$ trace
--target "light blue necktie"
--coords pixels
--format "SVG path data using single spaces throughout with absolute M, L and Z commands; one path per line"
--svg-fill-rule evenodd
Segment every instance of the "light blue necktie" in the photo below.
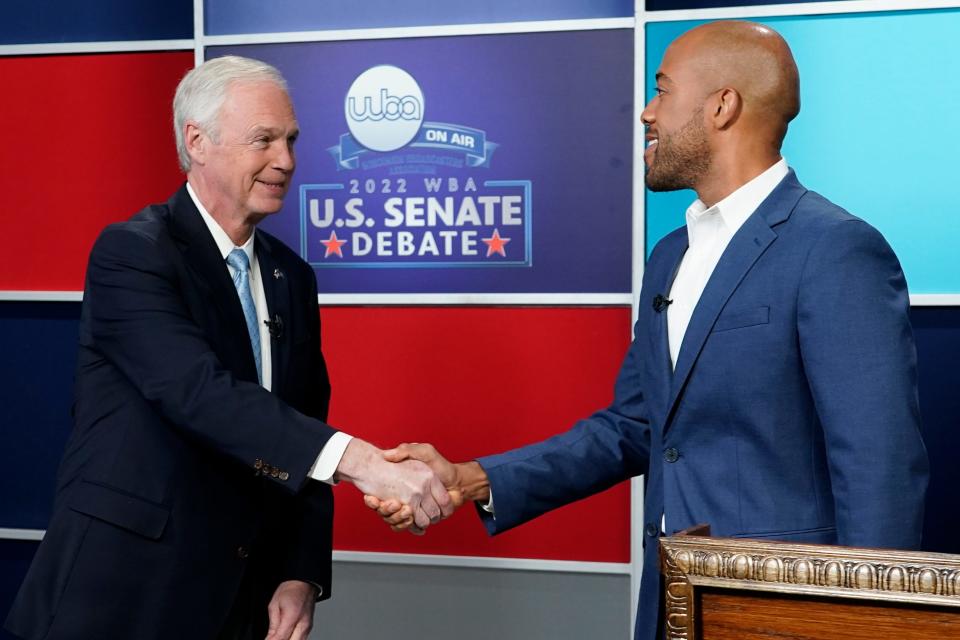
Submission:
M 258 379 L 262 384 L 261 346 L 260 337 L 255 304 L 251 292 L 249 280 L 249 270 L 250 266 L 247 254 L 242 249 L 234 248 L 225 260 L 234 270 L 233 281 L 238 293 L 246 322 L 258 375 Z

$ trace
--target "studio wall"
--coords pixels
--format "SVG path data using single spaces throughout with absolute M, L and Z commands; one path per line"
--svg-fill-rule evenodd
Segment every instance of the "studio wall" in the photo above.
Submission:
M 0 234 L 6 241 L 0 260 L 0 467 L 8 471 L 0 489 L 0 619 L 4 616 L 49 517 L 59 458 L 69 431 L 77 331 L 87 254 L 100 229 L 170 195 L 184 179 L 176 163 L 169 106 L 177 81 L 198 60 L 237 52 L 271 61 L 287 75 L 303 132 L 295 184 L 280 215 L 264 224 L 315 266 L 325 351 L 333 382 L 330 423 L 387 447 L 403 440 L 432 442 L 456 460 L 492 453 L 557 433 L 611 400 L 613 381 L 629 341 L 643 260 L 660 237 L 682 224 L 692 193 L 652 194 L 641 189 L 639 104 L 651 95 L 657 64 L 669 41 L 704 18 L 756 17 L 784 33 L 796 53 L 803 84 L 803 110 L 788 135 L 784 153 L 804 182 L 879 227 L 901 257 L 914 300 L 912 314 L 919 352 L 920 402 L 933 470 L 923 539 L 928 550 L 959 553 L 952 506 L 960 382 L 960 273 L 953 249 L 960 241 L 960 225 L 950 209 L 960 87 L 944 70 L 960 64 L 953 34 L 960 30 L 960 7 L 905 11 L 924 2 L 844 14 L 841 3 L 775 2 L 573 0 L 525 2 L 369 2 L 285 2 L 283 12 L 263 3 L 208 0 L 133 3 L 99 0 L 87 2 L 8 3 L 0 12 L 0 120 L 13 124 L 12 140 L 0 154 Z M 631 522 L 638 521 L 638 483 L 625 483 L 491 540 L 467 509 L 422 539 L 392 534 L 364 509 L 353 487 L 337 487 L 336 570 L 348 586 L 343 597 L 317 611 L 341 637 L 416 636 L 370 617 L 355 626 L 371 592 L 408 612 L 424 597 L 442 598 L 463 637 L 529 637 L 549 613 L 578 620 L 552 630 L 551 637 L 624 637 L 630 625 L 640 561 Z M 342 136 L 352 135 L 344 115 L 353 82 L 378 64 L 400 68 L 413 77 L 422 93 L 423 119 L 448 138 L 417 139 L 387 152 L 367 153 Z M 389 200 L 419 198 L 512 198 L 517 211 L 436 223 L 437 252 L 426 249 L 416 213 L 393 226 Z M 400 255 L 401 232 L 410 233 L 421 254 Z M 444 253 L 440 230 L 459 233 L 454 249 Z M 583 588 L 602 607 L 564 597 Z M 376 248 L 376 231 L 393 230 L 386 250 Z M 346 213 L 349 199 L 361 198 L 363 217 Z M 374 243 L 363 253 L 357 231 L 370 233 Z M 498 621 L 476 614 L 479 605 Z

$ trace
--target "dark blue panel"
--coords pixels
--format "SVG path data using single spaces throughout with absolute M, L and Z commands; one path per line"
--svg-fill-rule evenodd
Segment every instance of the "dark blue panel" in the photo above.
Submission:
M 188 39 L 193 37 L 193 0 L 86 0 L 79 2 L 72 0 L 40 0 L 20 1 L 10 0 L 0 4 L 0 44 L 17 44 L 174 39 Z
M 0 540 L 0 583 L 0 640 L 15 640 L 14 636 L 2 629 L 2 624 L 6 617 L 38 546 L 37 542 L 30 541 Z
M 501 0 L 407 0 L 403 3 L 392 0 L 363 0 L 361 9 L 356 0 L 287 0 L 279 12 L 275 3 L 258 0 L 205 0 L 205 28 L 207 34 L 214 35 L 265 32 L 280 32 L 331 29 L 423 26 L 546 20 L 630 17 L 634 16 L 634 2 L 630 0 Z
M 658 10 L 689 9 L 698 8 L 711 8 L 741 6 L 751 6 L 777 4 L 801 4 L 809 2 L 815 2 L 823 0 L 646 0 L 646 7 L 647 11 Z
M 79 303 L 37 303 L 2 302 L 0 308 L 0 368 L 5 373 L 0 388 L 0 468 L 4 469 L 4 478 L 0 486 L 0 528 L 45 528 L 49 518 L 55 483 L 55 474 L 71 425 L 70 411 L 74 370 L 77 354 Z
M 926 550 L 949 553 L 960 553 L 960 512 L 957 508 L 957 489 L 960 485 L 960 467 L 957 463 L 960 448 L 960 365 L 960 307 L 922 307 L 913 309 L 911 313 L 919 354 L 920 398 L 924 437 L 931 463 L 931 480 L 927 497 L 923 544 Z

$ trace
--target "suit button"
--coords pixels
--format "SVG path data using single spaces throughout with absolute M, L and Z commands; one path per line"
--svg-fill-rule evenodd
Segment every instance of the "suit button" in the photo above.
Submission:
M 237 550 L 237 557 L 241 559 L 245 559 L 249 557 L 249 549 L 244 546 L 240 546 Z
M 282 481 L 287 481 L 289 477 L 289 473 L 285 471 L 281 472 L 280 471 L 278 478 Z
M 278 478 L 280 474 L 280 470 L 278 468 L 274 467 L 273 467 L 270 472 L 271 477 L 276 478 Z
M 259 470 L 263 467 L 263 463 L 261 459 L 256 459 L 254 463 L 254 469 Z
M 261 470 L 263 474 L 268 475 L 270 474 L 272 469 L 271 465 L 264 463 L 262 466 Z
M 664 460 L 669 463 L 673 463 L 677 461 L 679 457 L 679 451 L 675 448 L 672 447 L 665 450 L 664 455 Z
M 658 532 L 657 528 L 653 523 L 648 523 L 645 527 L 645 532 L 648 537 L 656 537 Z

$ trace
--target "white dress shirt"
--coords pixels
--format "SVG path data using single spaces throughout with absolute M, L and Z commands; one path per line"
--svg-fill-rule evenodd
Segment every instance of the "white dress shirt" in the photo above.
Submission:
M 250 264 L 249 282 L 255 305 L 260 333 L 262 386 L 270 392 L 272 385 L 271 337 L 267 326 L 260 319 L 270 318 L 264 288 L 256 252 L 254 248 L 255 234 L 251 234 L 250 238 L 240 247 L 236 247 L 226 232 L 207 211 L 188 182 L 187 190 L 212 236 L 225 262 L 227 257 L 235 248 L 239 248 L 246 253 Z M 308 476 L 314 479 L 334 485 L 333 476 L 346 448 L 353 436 L 338 431 L 328 441 L 321 451 Z M 227 264 L 231 277 L 235 274 L 234 268 Z
M 251 234 L 250 238 L 241 246 L 237 247 L 216 220 L 209 214 L 197 196 L 188 182 L 187 190 L 216 244 L 225 262 L 228 255 L 236 248 L 243 250 L 246 254 L 250 265 L 249 282 L 252 296 L 255 305 L 260 335 L 262 386 L 269 391 L 272 387 L 272 370 L 270 336 L 267 326 L 260 319 L 269 317 L 264 288 L 257 257 L 254 247 L 255 234 Z M 232 278 L 237 274 L 233 266 L 226 264 Z
M 730 241 L 743 224 L 788 173 L 786 160 L 781 158 L 778 162 L 710 208 L 698 199 L 686 210 L 688 248 L 682 259 L 668 297 L 672 302 L 667 308 L 668 335 L 671 364 L 675 368 L 685 333 L 695 308 L 714 270 Z

